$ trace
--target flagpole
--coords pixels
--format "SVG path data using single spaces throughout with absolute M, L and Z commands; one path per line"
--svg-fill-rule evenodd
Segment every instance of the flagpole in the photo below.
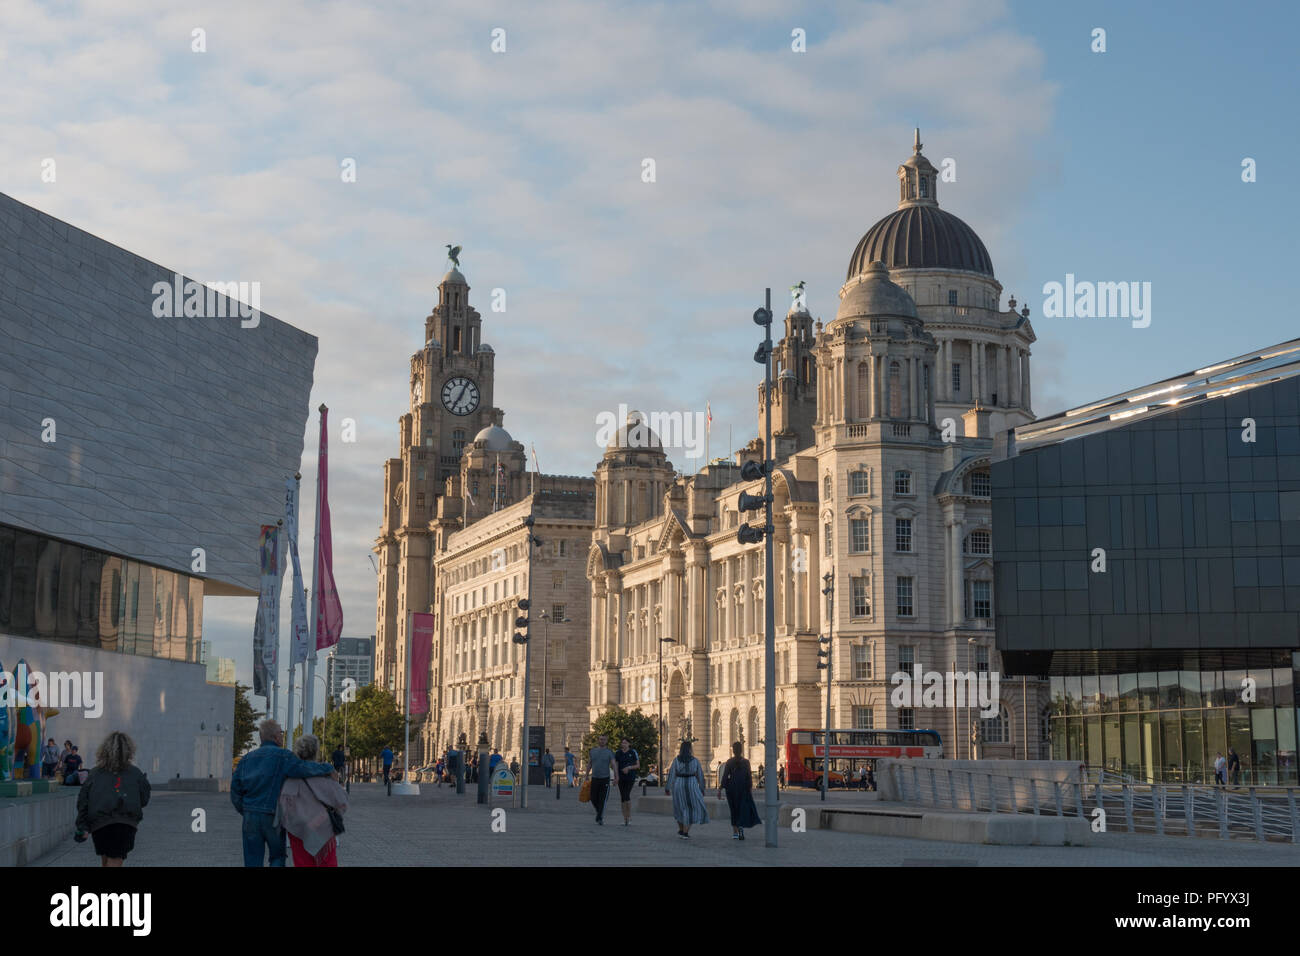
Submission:
M 313 581 L 310 592 L 308 653 L 304 666 L 303 706 L 304 706 L 303 729 L 304 734 L 311 734 L 311 715 L 314 709 L 314 673 L 316 660 L 317 622 L 321 608 L 320 593 L 321 584 L 320 561 L 321 491 L 320 470 L 320 448 L 318 443 L 318 466 L 316 488 L 316 504 L 313 537 Z M 317 410 L 323 417 L 328 409 L 323 402 Z

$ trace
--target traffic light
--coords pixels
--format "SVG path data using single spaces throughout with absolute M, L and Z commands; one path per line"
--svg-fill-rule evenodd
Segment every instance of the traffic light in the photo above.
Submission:
M 528 640 L 529 617 L 525 615 L 517 617 L 515 621 L 515 626 L 524 629 L 522 633 L 517 632 L 512 635 L 512 642 L 518 644 L 526 644 Z M 520 611 L 528 612 L 530 606 L 529 600 L 520 598 L 517 603 L 517 606 Z
M 739 527 L 737 538 L 738 542 L 742 544 L 754 544 L 762 542 L 764 538 L 764 529 L 745 524 Z

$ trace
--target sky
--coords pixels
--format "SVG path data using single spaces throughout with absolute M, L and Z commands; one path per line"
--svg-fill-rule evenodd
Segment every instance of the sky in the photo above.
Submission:
M 1300 17 L 1291 3 L 1059 3 L 978 1 L 629 3 L 550 0 L 544 4 L 406 2 L 3 0 L 0 20 L 0 191 L 169 268 L 200 279 L 259 281 L 262 310 L 320 337 L 311 405 L 329 404 L 332 423 L 355 419 L 356 442 L 330 441 L 334 555 L 347 637 L 375 633 L 375 575 L 368 558 L 381 518 L 383 461 L 398 454 L 397 420 L 408 408 L 408 370 L 454 243 L 496 360 L 495 398 L 515 439 L 535 444 L 543 472 L 590 476 L 599 457 L 598 422 L 622 405 L 647 411 L 712 411 L 714 456 L 756 434 L 755 309 L 769 286 L 780 312 L 800 279 L 812 314 L 829 322 L 857 239 L 897 205 L 896 165 L 910 154 L 914 126 L 932 163 L 952 159 L 957 179 L 940 184 L 939 203 L 980 233 L 1005 293 L 1032 309 L 1034 410 L 1042 416 L 1298 335 L 1289 299 L 1298 190 L 1284 163 L 1298 155 L 1292 42 Z M 1045 284 L 1075 280 L 1151 283 L 1151 323 L 1044 316 Z M 249 683 L 255 598 L 207 599 L 204 635 Z M 302 500 L 315 500 L 316 413 L 307 424 Z M 505 290 L 505 312 L 491 311 L 492 289 Z M 1255 182 L 1242 182 L 1244 160 L 1254 160 Z

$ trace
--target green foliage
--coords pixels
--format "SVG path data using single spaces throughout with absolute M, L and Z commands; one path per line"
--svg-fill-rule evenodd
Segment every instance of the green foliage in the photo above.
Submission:
M 597 738 L 602 733 L 608 735 L 610 749 L 618 749 L 620 738 L 624 736 L 629 738 L 632 748 L 638 752 L 641 766 L 638 775 L 643 777 L 657 758 L 658 734 L 655 720 L 639 708 L 630 712 L 618 706 L 613 706 L 600 715 L 593 725 L 592 730 L 583 737 L 578 757 L 580 762 L 592 747 L 596 746 Z M 562 756 L 557 758 L 557 766 L 562 766 Z
M 323 720 L 320 736 L 325 759 L 342 740 L 345 716 L 347 724 L 347 750 L 351 760 L 360 760 L 378 757 L 386 744 L 398 753 L 404 745 L 405 720 L 393 695 L 373 684 L 357 691 L 355 700 L 330 711 Z
M 248 698 L 249 687 L 237 682 L 235 686 L 234 709 L 232 724 L 233 728 L 233 754 L 237 758 L 250 748 L 256 745 L 257 735 L 257 723 L 265 714 L 254 709 Z

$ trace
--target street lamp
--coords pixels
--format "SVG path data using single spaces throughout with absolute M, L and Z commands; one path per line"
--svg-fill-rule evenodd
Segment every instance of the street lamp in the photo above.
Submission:
M 771 291 L 769 287 L 765 294 L 765 305 L 754 311 L 753 322 L 765 329 L 765 337 L 754 354 L 754 360 L 765 367 L 764 396 L 764 412 L 765 434 L 763 448 L 764 462 L 746 461 L 741 471 L 742 480 L 749 481 L 764 480 L 764 494 L 757 496 L 741 492 L 737 508 L 746 512 L 764 508 L 765 524 L 760 528 L 744 524 L 738 529 L 737 540 L 744 545 L 765 542 L 764 602 L 765 606 L 765 662 L 764 675 L 766 740 L 765 749 L 765 846 L 777 847 L 778 821 L 778 799 L 776 777 L 777 752 L 775 735 L 776 713 L 775 691 L 776 677 L 775 650 L 774 540 L 772 474 L 775 465 L 771 431 L 772 385 L 772 330 Z
M 523 520 L 528 544 L 526 574 L 528 597 L 518 600 L 518 608 L 526 615 L 517 618 L 515 624 L 523 630 L 512 635 L 512 642 L 524 646 L 523 724 L 521 742 L 521 748 L 524 758 L 521 765 L 520 808 L 527 808 L 527 791 L 529 772 L 529 721 L 531 645 L 530 640 L 530 618 L 527 614 L 531 605 L 531 592 L 533 584 L 533 547 L 542 545 L 542 540 L 533 533 L 535 522 L 533 511 L 536 505 L 535 495 L 530 501 L 530 512 Z
M 663 645 L 667 643 L 677 643 L 676 639 L 668 637 L 659 639 L 658 654 L 658 702 L 657 709 L 658 731 L 658 755 L 657 772 L 660 780 L 664 779 L 662 766 L 663 714 Z
M 829 787 L 829 761 L 831 725 L 831 707 L 833 662 L 832 647 L 834 603 L 833 599 L 834 585 L 834 568 L 823 576 L 825 586 L 821 592 L 827 596 L 827 636 L 818 638 L 819 644 L 825 647 L 818 650 L 819 661 L 817 665 L 818 669 L 825 669 L 827 673 L 825 724 L 823 747 L 823 775 L 821 799 L 826 800 Z

